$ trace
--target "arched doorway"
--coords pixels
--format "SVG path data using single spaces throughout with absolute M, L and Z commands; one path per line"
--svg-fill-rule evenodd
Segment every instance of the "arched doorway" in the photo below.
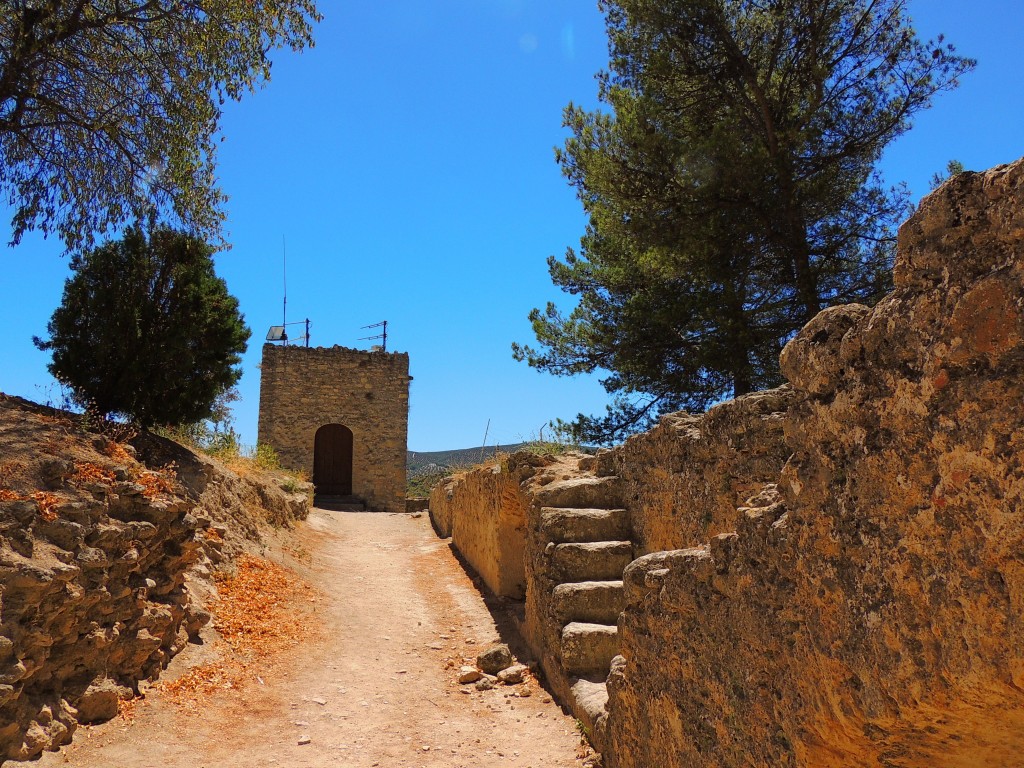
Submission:
M 315 435 L 313 482 L 317 494 L 347 496 L 352 494 L 353 434 L 350 429 L 340 424 L 327 424 L 318 429 Z

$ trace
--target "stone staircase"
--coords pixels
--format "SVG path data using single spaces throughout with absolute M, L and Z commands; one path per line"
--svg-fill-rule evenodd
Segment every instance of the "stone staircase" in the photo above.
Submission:
M 575 715 L 582 721 L 596 747 L 600 750 L 607 698 L 606 681 L 612 660 L 619 652 L 617 620 L 624 606 L 623 571 L 634 557 L 629 515 L 623 504 L 621 484 L 617 476 L 601 473 L 601 462 L 595 462 L 597 474 L 552 483 L 535 491 L 535 504 L 540 511 L 534 526 L 536 586 L 545 594 L 536 596 L 535 608 L 546 648 L 557 649 L 542 660 L 550 683 L 565 694 Z
M 352 495 L 344 496 L 320 494 L 315 494 L 313 506 L 320 509 L 332 511 L 362 512 L 367 510 L 365 503 L 361 498 Z

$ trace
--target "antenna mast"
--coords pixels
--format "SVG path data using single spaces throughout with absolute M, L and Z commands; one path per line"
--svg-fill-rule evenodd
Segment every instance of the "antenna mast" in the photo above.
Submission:
M 282 326 L 287 327 L 287 321 L 286 317 L 287 311 L 287 289 L 286 266 L 286 240 L 284 234 L 282 237 L 282 265 L 283 271 L 282 275 L 283 279 L 283 321 Z M 287 335 L 283 339 L 285 345 L 287 345 Z
M 386 352 L 387 338 L 387 328 L 388 322 L 386 320 L 378 323 L 361 327 L 365 329 L 383 328 L 381 334 L 368 337 L 363 337 L 359 340 L 381 340 L 381 349 Z
M 287 317 L 287 272 L 286 249 L 286 239 L 282 234 L 282 271 L 283 293 L 283 321 L 281 326 L 272 326 L 268 332 L 266 342 L 281 342 L 284 346 L 288 346 Z M 289 325 L 305 325 L 305 334 L 297 341 L 304 341 L 307 348 L 309 347 L 311 322 L 308 318 L 304 320 L 296 321 Z

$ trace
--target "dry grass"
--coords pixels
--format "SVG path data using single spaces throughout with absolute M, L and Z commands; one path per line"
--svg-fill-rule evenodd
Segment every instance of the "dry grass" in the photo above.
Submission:
M 175 704 L 196 708 L 205 698 L 224 690 L 240 690 L 261 676 L 274 656 L 297 645 L 312 632 L 306 611 L 297 610 L 297 606 L 315 599 L 316 591 L 294 573 L 279 565 L 251 555 L 243 555 L 236 561 L 237 573 L 232 576 L 216 576 L 220 597 L 214 608 L 214 626 L 219 632 L 226 647 L 220 661 L 197 666 L 175 681 L 159 684 L 158 688 Z
M 39 422 L 52 425 L 58 425 L 69 429 L 75 427 L 75 423 L 70 414 L 55 412 L 53 413 L 37 413 L 36 417 Z
M 217 459 L 226 468 L 241 477 L 246 477 L 254 474 L 260 474 L 261 470 L 251 458 L 235 453 L 231 454 L 213 454 L 213 457 Z

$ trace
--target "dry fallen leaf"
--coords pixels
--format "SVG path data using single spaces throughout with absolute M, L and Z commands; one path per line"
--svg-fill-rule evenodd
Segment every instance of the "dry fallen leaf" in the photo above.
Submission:
M 234 575 L 216 575 L 219 598 L 213 607 L 215 627 L 228 647 L 221 660 L 195 667 L 175 681 L 159 683 L 157 687 L 178 705 L 195 706 L 204 698 L 224 690 L 241 690 L 252 680 L 261 681 L 259 673 L 271 657 L 309 637 L 311 630 L 308 614 L 296 612 L 294 606 L 302 604 L 315 590 L 291 571 L 270 561 L 250 555 L 241 555 L 236 562 L 237 570 Z
M 59 504 L 61 499 L 54 494 L 42 491 L 38 491 L 30 494 L 30 498 L 35 501 L 39 509 L 40 517 L 47 521 L 51 521 L 56 520 L 58 516 L 55 509 Z
M 115 479 L 114 472 L 110 470 L 90 462 L 75 462 L 75 472 L 68 477 L 68 481 L 73 484 L 78 485 L 89 483 L 97 483 L 105 485 L 109 485 L 113 483 Z

